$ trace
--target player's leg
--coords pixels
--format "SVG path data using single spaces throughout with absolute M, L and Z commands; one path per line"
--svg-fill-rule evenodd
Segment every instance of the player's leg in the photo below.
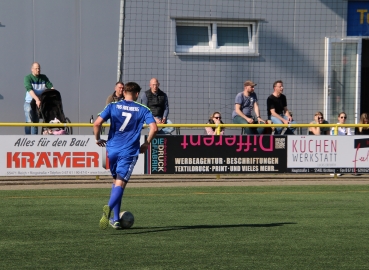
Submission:
M 111 197 L 109 201 L 109 207 L 114 210 L 114 216 L 110 223 L 115 228 L 120 227 L 119 216 L 120 211 L 121 207 L 121 203 L 125 188 L 129 180 L 132 173 L 138 157 L 123 158 L 119 158 L 116 173 L 117 171 L 117 177 L 115 183 L 115 188 L 113 189 Z
M 108 226 L 112 208 L 109 207 L 109 205 L 105 205 L 103 208 L 103 214 L 101 219 L 100 220 L 99 225 L 100 229 L 106 229 Z M 113 179 L 113 183 L 111 192 L 110 197 L 111 198 L 113 192 L 115 187 L 116 170 L 117 166 L 117 159 L 118 159 L 117 155 L 109 154 L 110 169 Z
M 112 195 L 108 204 L 112 206 L 112 216 L 109 220 L 110 225 L 115 229 L 121 229 L 120 219 L 119 217 L 122 199 L 125 187 L 127 183 L 127 182 L 118 179 L 114 182 L 116 183 L 114 188 L 112 192 Z

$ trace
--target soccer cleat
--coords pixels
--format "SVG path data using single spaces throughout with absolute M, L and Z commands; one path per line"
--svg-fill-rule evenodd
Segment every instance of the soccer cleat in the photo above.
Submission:
M 110 226 L 117 230 L 122 229 L 121 224 L 119 221 L 115 221 L 111 218 L 110 217 L 109 222 Z
M 111 210 L 109 206 L 107 205 L 106 204 L 103 208 L 103 214 L 99 224 L 100 229 L 106 229 L 108 227 L 109 221 Z

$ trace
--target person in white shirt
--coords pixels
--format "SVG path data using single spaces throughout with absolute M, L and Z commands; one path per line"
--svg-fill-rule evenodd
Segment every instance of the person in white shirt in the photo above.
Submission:
M 337 135 L 352 135 L 351 133 L 351 129 L 348 127 L 338 127 L 338 131 Z M 344 112 L 342 112 L 338 114 L 338 123 L 336 124 L 345 124 L 347 117 L 346 113 Z M 342 174 L 340 173 L 336 173 L 334 174 L 330 174 L 330 176 L 342 176 Z M 334 126 L 331 130 L 331 135 L 334 135 L 334 128 L 335 130 Z
M 338 134 L 336 135 L 352 135 L 351 133 L 351 129 L 348 127 L 338 127 Z M 345 124 L 347 117 L 346 113 L 344 112 L 342 112 L 338 114 L 338 123 L 336 124 Z M 334 135 L 334 128 L 332 128 L 331 131 L 331 135 Z

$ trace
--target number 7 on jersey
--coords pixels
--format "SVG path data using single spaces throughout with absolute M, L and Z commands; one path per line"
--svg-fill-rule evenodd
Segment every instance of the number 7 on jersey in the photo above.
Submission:
M 119 131 L 122 131 L 120 132 L 124 131 L 124 130 L 128 124 L 132 116 L 132 114 L 131 113 L 123 112 L 122 111 L 122 116 L 126 118 L 125 119 L 122 125 L 119 129 Z

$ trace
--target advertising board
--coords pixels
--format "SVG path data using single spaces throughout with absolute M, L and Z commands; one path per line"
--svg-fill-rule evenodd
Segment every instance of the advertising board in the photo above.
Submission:
M 365 136 L 288 136 L 287 147 L 288 151 L 287 160 L 287 172 L 304 173 L 369 173 L 369 164 L 368 160 L 369 154 L 369 137 Z
M 225 136 L 209 136 L 197 135 L 167 136 L 163 135 L 155 137 L 145 159 L 145 173 L 152 174 L 190 174 L 249 173 L 281 173 L 285 172 L 286 166 L 286 136 L 271 136 L 267 135 L 253 136 L 243 136 L 239 135 Z
M 28 136 L 8 135 L 10 136 L 3 135 L 1 139 L 3 143 L 0 152 L 3 162 L 0 163 L 0 176 L 28 176 L 42 175 L 46 176 L 65 175 L 110 175 L 106 153 L 106 149 L 96 145 L 94 136 L 72 135 L 64 135 L 60 136 L 48 135 L 41 136 L 37 135 Z M 143 174 L 144 170 L 143 166 L 144 164 L 143 156 L 140 157 L 132 174 Z M 143 135 L 140 140 L 143 141 Z M 106 139 L 106 136 L 101 137 Z

